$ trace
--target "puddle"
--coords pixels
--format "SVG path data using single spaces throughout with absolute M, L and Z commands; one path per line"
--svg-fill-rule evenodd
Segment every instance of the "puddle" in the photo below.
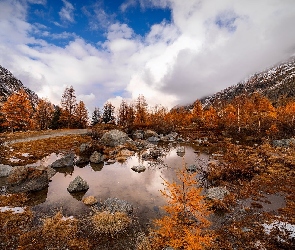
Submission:
M 143 224 L 148 223 L 150 219 L 158 217 L 162 211 L 158 208 L 166 204 L 164 199 L 159 191 L 164 188 L 162 178 L 171 182 L 175 177 L 175 170 L 181 167 L 184 161 L 188 165 L 195 164 L 200 157 L 209 158 L 204 154 L 196 154 L 193 147 L 185 146 L 185 153 L 183 157 L 178 156 L 176 148 L 164 149 L 166 155 L 155 161 L 143 161 L 136 155 L 129 158 L 123 163 L 116 162 L 112 164 L 87 164 L 85 167 L 77 166 L 55 169 L 58 171 L 49 184 L 48 190 L 36 199 L 43 202 L 35 206 L 35 209 L 43 212 L 62 209 L 64 214 L 68 216 L 73 215 L 78 215 L 89 212 L 89 207 L 83 204 L 82 198 L 88 196 L 95 196 L 99 201 L 103 201 L 110 197 L 114 197 L 125 200 L 133 204 L 135 213 Z M 86 193 L 71 195 L 67 190 L 69 183 L 79 175 L 89 184 L 89 188 Z M 131 168 L 139 165 L 144 165 L 146 170 L 140 173 L 134 172 Z M 42 164 L 50 164 L 53 159 L 57 159 L 57 155 L 53 155 L 43 160 Z

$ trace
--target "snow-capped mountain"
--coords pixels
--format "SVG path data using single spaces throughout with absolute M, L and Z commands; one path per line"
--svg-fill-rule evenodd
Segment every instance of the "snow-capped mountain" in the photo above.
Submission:
M 291 98 L 295 98 L 295 57 L 293 57 L 288 60 L 284 62 L 274 66 L 262 72 L 254 74 L 247 79 L 241 82 L 236 85 L 229 87 L 211 96 L 202 99 L 201 101 L 206 108 L 213 103 L 217 103 L 221 101 L 229 101 L 242 94 L 251 94 L 255 92 L 258 92 L 265 96 L 272 101 L 273 104 L 276 104 L 281 97 Z
M 12 94 L 20 90 L 20 89 L 24 89 L 29 96 L 31 100 L 35 105 L 38 101 L 38 97 L 36 93 L 29 89 L 24 86 L 21 81 L 14 77 L 12 73 L 11 72 L 0 65 L 0 103 L 2 103 L 7 100 L 8 97 Z

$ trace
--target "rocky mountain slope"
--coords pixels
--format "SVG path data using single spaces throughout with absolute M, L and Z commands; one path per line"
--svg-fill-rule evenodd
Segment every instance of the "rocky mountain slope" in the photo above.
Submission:
M 295 57 L 293 57 L 288 60 L 284 62 L 274 66 L 262 72 L 254 74 L 247 79 L 235 85 L 225 89 L 211 96 L 202 99 L 201 102 L 205 105 L 203 106 L 208 106 L 214 103 L 222 101 L 229 101 L 242 94 L 251 94 L 257 91 L 271 100 L 273 104 L 276 104 L 280 98 L 284 97 L 289 98 L 295 98 Z
M 29 96 L 33 103 L 37 103 L 38 97 L 36 93 L 29 89 L 24 86 L 21 81 L 14 77 L 12 73 L 11 72 L 0 65 L 0 103 L 2 103 L 7 100 L 8 97 L 12 94 L 20 90 L 20 89 L 24 89 Z

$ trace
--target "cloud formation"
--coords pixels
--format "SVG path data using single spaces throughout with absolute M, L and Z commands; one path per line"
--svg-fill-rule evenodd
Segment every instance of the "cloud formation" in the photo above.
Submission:
M 76 33 L 69 32 L 57 33 L 27 21 L 29 1 L 25 5 L 18 1 L 2 0 L 0 4 L 0 64 L 13 72 L 27 86 L 42 96 L 47 97 L 55 103 L 59 103 L 62 93 L 66 86 L 73 85 L 78 97 L 82 99 L 91 110 L 96 106 L 101 106 L 108 100 L 118 103 L 123 99 L 135 99 L 139 94 L 143 94 L 151 105 L 161 104 L 170 108 L 175 105 L 188 103 L 237 83 L 252 74 L 289 57 L 295 53 L 295 2 L 291 0 L 280 1 L 276 0 L 244 1 L 227 0 L 223 1 L 203 0 L 180 1 L 176 0 L 146 1 L 140 0 L 142 7 L 171 8 L 172 22 L 165 21 L 151 26 L 144 36 L 137 35 L 127 22 L 118 21 L 113 15 L 106 14 L 102 7 L 91 10 L 85 6 L 80 14 L 88 17 L 89 23 L 94 31 L 96 26 L 104 29 L 105 40 L 96 40 L 90 41 Z M 69 1 L 63 0 L 64 6 L 60 12 L 60 18 L 71 23 L 75 22 L 73 5 Z M 134 1 L 128 0 L 119 7 L 123 13 L 134 6 Z M 45 37 L 65 39 L 62 46 L 53 43 Z M 42 31 L 43 38 L 35 36 Z M 101 27 L 102 18 L 106 26 Z

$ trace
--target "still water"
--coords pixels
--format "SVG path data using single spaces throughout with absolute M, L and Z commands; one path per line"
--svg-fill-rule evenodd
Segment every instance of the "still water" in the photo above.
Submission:
M 66 215 L 79 215 L 89 212 L 89 207 L 83 204 L 82 198 L 89 196 L 93 196 L 102 202 L 110 197 L 114 197 L 125 200 L 132 204 L 134 208 L 134 213 L 142 223 L 147 223 L 149 219 L 156 218 L 161 212 L 160 207 L 164 205 L 165 201 L 159 190 L 163 189 L 163 179 L 170 181 L 175 180 L 175 171 L 180 168 L 184 163 L 188 165 L 195 164 L 202 158 L 206 159 L 209 155 L 197 153 L 191 144 L 190 146 L 185 146 L 185 155 L 178 155 L 176 146 L 172 146 L 163 148 L 164 156 L 155 161 L 143 161 L 139 154 L 128 158 L 126 162 L 122 163 L 106 164 L 89 164 L 82 167 L 74 166 L 69 168 L 55 169 L 59 171 L 52 178 L 47 190 L 34 195 L 35 203 L 34 210 L 41 212 L 49 213 L 60 210 Z M 89 188 L 86 193 L 73 195 L 68 192 L 67 188 L 70 182 L 79 175 L 89 184 Z M 131 168 L 139 165 L 144 165 L 146 170 L 140 173 L 134 172 Z M 48 162 L 52 160 L 56 156 L 47 158 Z

